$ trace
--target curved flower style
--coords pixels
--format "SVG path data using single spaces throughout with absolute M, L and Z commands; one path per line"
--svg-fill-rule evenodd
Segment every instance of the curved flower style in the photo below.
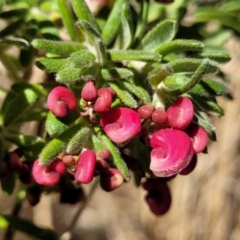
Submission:
M 153 134 L 151 140 L 151 146 L 154 148 L 151 152 L 151 159 L 150 168 L 153 172 L 155 176 L 162 177 L 168 177 L 177 174 L 188 165 L 191 160 L 193 156 L 193 150 L 191 141 L 187 134 L 179 130 L 169 129 L 161 129 Z
M 171 194 L 168 185 L 164 182 L 158 179 L 148 179 L 147 182 L 143 183 L 143 188 L 148 191 L 148 192 L 145 198 L 147 203 L 148 203 L 150 209 L 155 215 L 159 216 L 165 214 L 169 209 L 171 205 Z
M 76 165 L 76 169 L 75 178 L 78 182 L 86 184 L 90 183 L 92 181 L 94 174 L 96 162 L 96 155 L 94 151 L 92 150 L 87 150 L 83 152 L 80 155 Z
M 77 101 L 74 94 L 68 88 L 60 86 L 54 88 L 49 94 L 47 101 L 47 105 L 49 109 L 52 113 L 58 117 L 64 117 L 68 114 L 69 110 L 73 110 L 75 109 L 77 105 Z
M 207 144 L 208 138 L 208 136 L 206 130 L 200 126 L 196 124 L 192 124 L 185 130 L 188 135 L 192 140 L 193 150 L 194 148 L 195 153 L 199 153 L 203 151 Z
M 81 92 L 81 97 L 86 101 L 94 101 L 96 100 L 98 96 L 97 91 L 95 85 L 96 84 L 92 81 L 88 81 L 83 88 Z
M 112 91 L 108 88 L 101 88 L 96 92 L 98 93 L 98 97 L 94 105 L 94 111 L 100 113 L 108 111 L 111 107 L 112 101 L 112 95 L 113 95 Z
M 180 130 L 186 129 L 191 122 L 193 118 L 194 114 L 194 108 L 192 103 L 190 99 L 182 97 L 180 97 L 167 109 L 166 114 L 167 114 L 167 118 L 166 122 L 167 124 L 175 129 L 182 129 Z
M 129 140 L 138 134 L 141 130 L 141 121 L 139 116 L 138 113 L 133 110 L 129 108 L 115 108 L 103 113 L 101 116 L 100 121 L 100 126 L 102 127 L 106 134 L 113 142 L 118 143 L 123 143 Z
M 57 158 L 49 164 L 44 166 L 40 165 L 39 159 L 36 160 L 33 165 L 32 171 L 32 175 L 34 179 L 38 184 L 46 186 L 53 186 L 57 184 L 59 182 L 61 175 L 63 175 L 66 169 L 65 164 L 59 159 Z

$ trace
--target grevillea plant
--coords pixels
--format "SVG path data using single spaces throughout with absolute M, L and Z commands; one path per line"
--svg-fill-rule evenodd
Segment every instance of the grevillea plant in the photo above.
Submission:
M 41 0 L 38 7 L 25 3 L 21 9 L 7 8 L 0 13 L 0 17 L 10 23 L 0 34 L 2 51 L 0 57 L 10 76 L 15 82 L 8 93 L 1 88 L 1 95 L 5 97 L 1 108 L 0 175 L 3 190 L 11 195 L 17 178 L 23 183 L 24 195 L 32 206 L 38 203 L 43 192 L 60 192 L 60 202 L 72 204 L 86 200 L 82 186 L 99 180 L 101 188 L 108 192 L 117 189 L 133 178 L 137 187 L 141 185 L 146 192 L 146 202 L 153 213 L 157 215 L 163 215 L 169 210 L 171 203 L 171 193 L 167 182 L 179 174 L 186 175 L 193 171 L 197 163 L 197 153 L 207 153 L 207 141 L 216 141 L 215 128 L 210 119 L 210 115 L 223 116 L 223 110 L 216 101 L 217 96 L 228 94 L 228 90 L 221 82 L 214 80 L 214 75 L 219 73 L 221 65 L 230 59 L 228 55 L 209 51 L 201 41 L 179 38 L 179 21 L 172 19 L 162 19 L 160 15 L 152 21 L 150 9 L 157 4 L 171 3 L 174 1 L 134 1 L 120 0 L 112 1 L 56 0 L 47 2 L 51 5 L 45 5 Z M 20 48 L 19 61 L 25 69 L 23 76 L 14 71 L 15 67 L 11 58 L 7 59 L 7 49 L 14 44 Z M 45 78 L 39 80 L 39 84 L 24 80 L 36 66 L 45 72 Z M 45 229 L 44 235 L 38 228 L 39 232 L 28 230 L 28 233 L 46 239 L 57 239 L 56 233 Z M 22 131 L 20 127 L 31 121 L 35 121 L 36 134 Z M 16 222 L 24 224 L 25 220 L 17 218 L 15 223 L 11 215 L 2 215 L 4 219 L 10 223 L 12 227 L 20 230 Z M 22 36 L 17 33 L 20 27 Z M 64 33 L 60 36 L 57 30 Z

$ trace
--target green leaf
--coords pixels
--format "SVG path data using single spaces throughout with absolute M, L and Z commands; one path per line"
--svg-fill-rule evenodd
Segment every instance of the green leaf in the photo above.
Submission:
M 84 20 L 90 23 L 93 27 L 97 29 L 97 25 L 95 20 L 88 7 L 84 0 L 71 0 L 71 3 L 74 11 L 79 20 Z
M 109 45 L 113 40 L 116 36 L 119 30 L 121 23 L 121 13 L 123 9 L 124 4 L 128 4 L 126 0 L 116 0 L 113 7 L 107 20 L 102 31 L 102 35 L 103 41 L 106 45 Z
M 92 133 L 92 132 L 89 127 L 83 127 L 75 134 L 69 142 L 67 146 L 66 153 L 68 154 L 72 154 L 81 150 L 85 145 Z
M 67 62 L 69 67 L 78 68 L 86 65 L 93 61 L 95 59 L 95 55 L 90 52 L 87 50 L 80 50 L 71 54 L 69 58 L 68 56 Z
M 23 17 L 27 14 L 29 10 L 26 8 L 17 8 L 15 9 L 8 10 L 6 11 L 2 11 L 0 14 L 0 18 L 5 19 L 11 19 L 15 17 Z
M 127 106 L 131 108 L 135 108 L 138 107 L 138 103 L 137 102 L 129 92 L 127 91 L 126 90 L 124 86 L 121 82 L 115 83 L 116 82 L 111 82 L 109 81 L 108 83 L 111 88 L 115 91 L 117 95 L 123 103 Z
M 13 34 L 18 30 L 19 30 L 24 22 L 24 20 L 25 19 L 22 18 L 18 19 L 9 24 L 3 29 L 0 32 L 0 38 L 3 38 L 9 35 Z
M 10 173 L 9 175 L 1 179 L 1 186 L 4 193 L 10 195 L 13 193 L 15 187 L 16 177 L 14 173 Z
M 203 62 L 203 60 L 201 59 L 196 59 L 186 58 L 182 58 L 184 59 L 179 59 L 169 62 L 168 65 L 173 71 L 175 73 L 191 72 L 195 72 L 200 66 Z M 216 62 L 212 60 L 204 59 L 207 61 L 207 65 L 206 74 L 208 73 L 215 74 L 219 69 L 220 65 Z
M 80 68 L 77 68 L 67 67 L 57 73 L 56 77 L 56 81 L 60 83 L 67 84 L 72 84 L 81 79 L 81 76 L 85 70 L 87 70 L 88 69 L 84 67 Z
M 224 111 L 217 103 L 215 99 L 216 98 L 210 97 L 212 98 L 206 98 L 195 96 L 194 95 L 194 99 L 202 109 L 206 111 L 210 114 L 220 117 L 224 115 Z
M 36 63 L 36 65 L 41 69 L 50 72 L 57 72 L 61 70 L 66 67 L 67 63 L 67 59 L 65 58 L 48 58 L 42 57 L 44 58 L 40 58 Z
M 78 119 L 65 131 L 62 133 L 57 137 L 52 140 L 44 147 L 39 156 L 40 163 L 43 165 L 47 165 L 48 164 L 52 161 L 61 153 L 66 150 L 67 146 L 67 145 L 72 137 L 73 137 L 80 128 L 81 127 L 79 123 L 80 123 L 80 119 Z
M 201 85 L 209 89 L 211 89 L 212 96 L 213 95 L 219 96 L 224 95 L 228 93 L 228 91 L 225 85 L 221 84 L 221 83 L 208 78 L 203 78 L 202 82 L 201 80 Z
M 66 0 L 58 0 L 58 7 L 60 11 L 64 25 L 68 32 L 72 40 L 76 40 L 77 38 L 77 32 L 76 30 L 74 18 L 72 12 L 68 3 Z
M 101 69 L 100 75 L 101 73 L 101 78 L 105 80 L 103 81 L 109 81 L 121 79 L 126 79 L 133 76 L 134 74 L 133 72 L 125 68 L 113 68 L 109 69 Z
M 52 136 L 57 136 L 64 132 L 68 127 L 71 124 L 79 117 L 79 114 L 74 111 L 70 111 L 66 117 L 60 118 L 56 117 L 53 113 L 49 111 L 47 117 L 45 125 L 45 128 L 49 135 Z
M 35 144 L 40 141 L 44 142 L 43 139 L 37 136 L 31 135 L 25 135 L 16 131 L 10 130 L 6 132 L 5 131 L 4 137 L 9 141 L 16 144 L 17 146 L 22 147 L 23 147 Z
M 26 49 L 21 49 L 20 53 L 19 60 L 21 64 L 21 66 L 27 68 L 32 62 L 35 56 L 35 50 L 32 46 L 28 46 L 30 47 Z
M 89 39 L 95 46 L 96 51 L 97 55 L 97 61 L 101 64 L 99 65 L 103 65 L 106 59 L 106 51 L 101 35 L 98 30 L 99 29 L 94 28 L 90 23 L 84 20 L 79 20 L 77 23 L 77 25 Z
M 97 152 L 102 149 L 105 148 L 103 141 L 94 134 L 92 134 L 91 137 L 91 144 L 95 152 Z
M 67 42 L 50 40 L 42 39 L 35 39 L 30 43 L 34 46 L 32 47 L 51 53 L 63 55 L 67 55 L 67 56 L 74 52 L 79 50 L 86 49 L 81 43 L 75 42 Z
M 139 84 L 139 80 L 138 82 L 137 78 L 132 78 L 128 79 L 122 80 L 122 83 L 126 89 L 134 95 L 145 104 L 150 104 L 151 102 L 151 98 L 148 92 L 148 89 L 144 88 L 145 87 L 141 86 L 145 84 Z
M 11 91 L 8 93 L 4 101 L 1 111 L 1 115 L 5 126 L 13 125 L 15 121 L 19 118 L 36 102 L 40 94 L 41 95 L 45 95 L 45 90 L 43 90 L 43 88 L 36 84 L 22 83 L 17 83 L 13 85 L 12 86 Z
M 125 180 L 128 181 L 130 177 L 129 174 L 127 166 L 125 162 L 121 156 L 121 155 L 117 146 L 113 143 L 111 141 L 108 137 L 101 132 L 99 132 L 99 137 L 102 141 L 105 147 L 106 148 L 110 151 L 112 156 L 114 165 L 115 165 L 122 174 Z
M 133 38 L 133 23 L 131 13 L 130 6 L 128 2 L 122 6 L 121 19 L 121 29 L 120 34 L 118 39 L 120 42 L 120 49 L 125 49 L 129 48 L 132 42 Z
M 189 91 L 198 83 L 202 80 L 203 75 L 209 73 L 214 70 L 211 65 L 212 61 L 208 59 L 204 59 L 200 65 L 190 79 L 183 84 L 178 88 L 173 89 L 169 89 L 166 85 L 162 85 L 163 90 L 168 93 L 175 96 L 180 95 Z M 183 77 L 185 80 L 188 79 Z M 180 79 L 182 76 L 179 76 Z
M 204 53 L 206 52 L 200 54 L 200 56 L 202 56 L 204 58 L 208 58 L 222 64 L 225 64 L 231 60 L 231 58 L 228 53 Z
M 50 229 L 45 228 L 41 228 L 33 224 L 33 222 L 26 219 L 11 215 L 7 215 L 1 214 L 0 216 L 8 221 L 9 225 L 16 230 L 23 232 L 27 234 L 38 239 L 48 239 L 55 240 L 59 239 L 59 238 L 56 232 Z
M 108 57 L 113 61 L 133 60 L 136 61 L 153 62 L 155 61 L 160 62 L 161 60 L 161 55 L 157 53 L 152 53 L 147 51 L 137 50 L 112 50 L 108 51 L 109 55 Z
M 160 46 L 156 51 L 157 52 L 163 56 L 168 55 L 166 54 L 173 53 L 183 51 L 200 51 L 203 49 L 204 45 L 202 42 L 194 40 L 190 40 L 176 39 L 178 40 L 174 40 L 168 43 L 166 43 Z
M 172 68 L 167 65 L 161 65 L 157 67 L 150 72 L 149 73 L 148 77 L 147 78 L 150 82 L 155 89 L 159 84 L 160 83 L 168 76 L 172 74 L 173 72 Z
M 25 49 L 29 47 L 29 45 L 28 41 L 24 40 L 26 39 L 20 38 L 13 38 L 13 37 L 10 39 L 4 39 L 0 41 L 0 46 L 4 48 L 7 47 L 15 46 L 22 49 Z
M 199 111 L 195 111 L 195 113 L 194 113 L 197 123 L 201 126 L 207 131 L 209 138 L 213 141 L 217 141 L 216 135 L 215 128 L 213 124 L 210 119 L 205 112 Z M 194 103 L 197 103 L 194 100 L 193 98 Z
M 161 22 L 148 32 L 141 42 L 141 47 L 144 51 L 145 50 L 153 52 L 157 50 L 160 46 L 171 41 L 175 36 L 177 32 L 178 28 L 177 22 L 176 21 L 167 19 L 167 20 Z

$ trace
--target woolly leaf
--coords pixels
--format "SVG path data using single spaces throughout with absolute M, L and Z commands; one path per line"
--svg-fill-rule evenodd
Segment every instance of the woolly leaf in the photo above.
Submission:
M 87 50 L 80 50 L 71 54 L 69 58 L 68 56 L 67 62 L 69 67 L 78 68 L 88 64 L 95 59 L 95 58 L 94 54 L 93 54 Z
M 102 69 L 100 73 L 101 73 L 101 78 L 105 80 L 106 81 L 108 81 L 120 79 L 126 79 L 132 76 L 133 76 L 133 72 L 125 68 L 113 68 L 109 69 Z
M 36 64 L 40 69 L 45 70 L 49 72 L 57 72 L 61 70 L 66 67 L 67 63 L 67 59 L 65 58 L 48 58 L 42 57 L 44 58 L 40 58 L 36 63 Z

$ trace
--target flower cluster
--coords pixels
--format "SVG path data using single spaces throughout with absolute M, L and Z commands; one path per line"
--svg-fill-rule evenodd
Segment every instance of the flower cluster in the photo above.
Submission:
M 207 145 L 208 136 L 205 129 L 193 122 L 194 114 L 194 109 L 191 99 L 184 97 L 178 97 L 166 110 L 149 104 L 140 106 L 137 110 L 126 107 L 111 107 L 115 93 L 110 87 L 103 87 L 96 90 L 96 83 L 92 80 L 85 83 L 81 91 L 79 102 L 72 91 L 66 87 L 60 86 L 53 89 L 50 93 L 48 97 L 47 105 L 50 111 L 59 119 L 66 117 L 70 111 L 74 110 L 81 116 L 88 119 L 88 127 L 91 128 L 95 126 L 101 129 L 111 141 L 120 146 L 126 145 L 131 139 L 136 138 L 142 139 L 143 143 L 151 148 L 150 155 L 150 163 L 149 168 L 152 172 L 154 177 L 148 177 L 143 186 L 148 192 L 146 200 L 151 210 L 157 215 L 163 214 L 169 209 L 171 200 L 170 192 L 167 186 L 166 181 L 179 174 L 185 175 L 190 173 L 196 165 L 197 159 L 196 154 L 203 151 Z M 100 176 L 100 185 L 106 191 L 111 191 L 121 186 L 124 181 L 124 176 L 117 168 L 113 168 L 111 163 L 112 154 L 109 148 L 102 148 L 97 152 L 86 144 L 86 147 L 82 147 L 78 153 L 69 154 L 63 151 L 49 164 L 42 166 L 38 158 L 34 163 L 32 173 L 33 177 L 37 184 L 50 187 L 54 186 L 61 183 L 61 179 L 65 174 L 70 175 L 73 180 L 81 184 L 87 184 L 91 182 L 94 176 Z

